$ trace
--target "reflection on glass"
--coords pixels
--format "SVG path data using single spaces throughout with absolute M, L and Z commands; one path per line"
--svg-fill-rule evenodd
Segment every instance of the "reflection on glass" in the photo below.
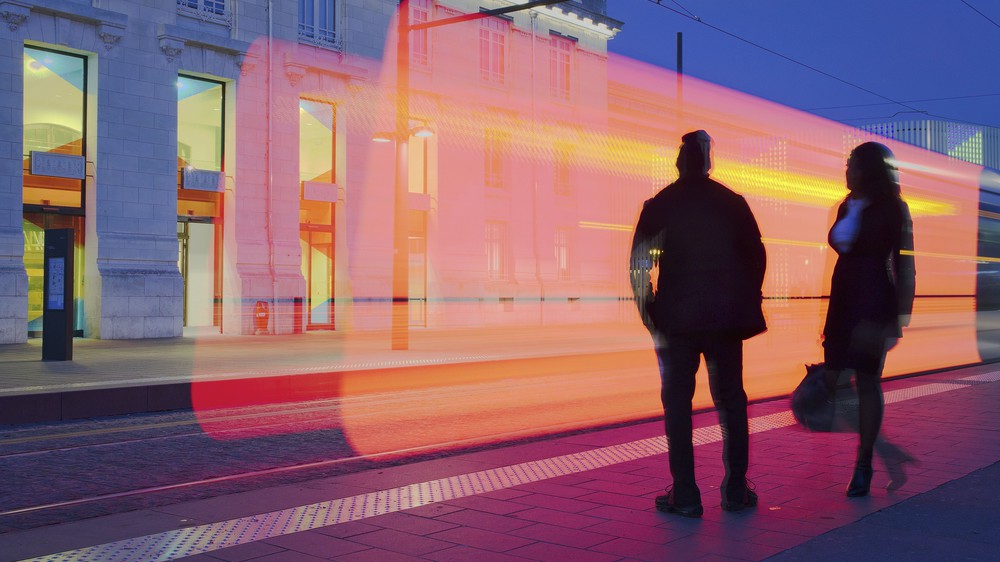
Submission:
M 30 155 L 32 151 L 83 156 L 84 107 L 85 99 L 85 58 L 25 46 L 24 53 L 23 157 L 24 179 L 24 203 L 50 206 L 81 207 L 82 180 L 78 179 L 31 175 L 30 170 Z
M 23 221 L 23 227 L 25 240 L 24 253 L 24 261 L 28 277 L 28 337 L 40 337 L 43 331 L 44 277 L 44 255 L 45 229 L 67 228 L 74 229 L 74 325 L 74 331 L 81 335 L 84 328 L 84 232 L 83 217 L 36 213 L 25 213 Z
M 426 211 L 410 210 L 408 243 L 409 247 L 408 257 L 409 265 L 409 317 L 411 326 L 426 326 L 427 292 L 427 215 Z
M 223 171 L 224 93 L 224 85 L 217 82 L 179 75 L 177 82 L 178 98 L 178 169 L 191 168 L 208 171 Z M 221 212 L 220 194 L 215 192 L 181 188 L 178 195 L 178 216 L 219 217 Z M 181 180 L 182 174 L 178 173 L 178 188 L 182 187 Z
M 334 322 L 333 309 L 334 235 L 332 231 L 327 231 L 302 230 L 300 234 L 300 245 L 302 253 L 302 272 L 307 284 L 307 301 L 309 313 L 308 319 L 309 325 L 315 327 L 319 326 L 332 327 Z
M 334 164 L 334 141 L 335 137 L 334 122 L 334 105 L 302 99 L 300 103 L 299 111 L 300 125 L 299 132 L 300 138 L 299 148 L 300 180 L 330 183 L 335 183 Z
M 191 166 L 199 170 L 222 171 L 223 107 L 224 88 L 221 83 L 184 76 L 179 76 L 177 81 L 178 99 L 178 167 Z

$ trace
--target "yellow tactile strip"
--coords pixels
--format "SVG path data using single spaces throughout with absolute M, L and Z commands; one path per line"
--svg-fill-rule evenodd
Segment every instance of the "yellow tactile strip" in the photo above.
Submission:
M 35 558 L 31 561 L 102 562 L 140 562 L 167 561 L 297 532 L 359 520 L 427 505 L 499 490 L 640 459 L 667 452 L 666 439 L 661 436 L 591 450 L 516 464 L 286 509 L 129 539 Z M 885 402 L 893 403 L 968 387 L 968 383 L 1000 382 L 1000 371 L 966 377 L 950 382 L 936 382 L 885 392 Z M 750 419 L 750 432 L 758 433 L 796 424 L 791 412 L 783 411 Z M 721 441 L 721 427 L 714 425 L 694 429 L 695 446 Z

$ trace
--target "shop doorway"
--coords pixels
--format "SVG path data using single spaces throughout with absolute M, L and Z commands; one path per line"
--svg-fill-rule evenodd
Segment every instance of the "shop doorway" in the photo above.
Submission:
M 24 261 L 28 276 L 28 338 L 42 338 L 44 328 L 43 323 L 44 243 L 46 230 L 70 228 L 74 229 L 74 337 L 83 337 L 85 324 L 84 311 L 84 216 L 42 212 L 26 212 L 23 216 L 23 225 L 25 242 L 24 253 Z
M 221 276 L 219 272 L 221 254 L 219 237 L 221 229 L 209 219 L 200 220 L 194 216 L 178 222 L 177 234 L 179 247 L 178 266 L 183 279 L 184 291 L 183 314 L 185 327 L 221 327 Z
M 335 239 L 333 225 L 300 224 L 300 245 L 302 253 L 302 273 L 306 282 L 306 329 L 322 329 L 335 330 L 334 268 L 335 262 Z

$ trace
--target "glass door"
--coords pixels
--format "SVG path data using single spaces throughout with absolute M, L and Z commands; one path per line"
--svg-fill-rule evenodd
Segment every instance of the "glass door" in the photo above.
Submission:
M 302 272 L 306 282 L 307 329 L 335 329 L 334 270 L 335 260 L 334 233 L 331 226 L 301 225 L 300 240 L 302 255 Z
M 23 223 L 25 243 L 24 254 L 24 261 L 28 276 L 28 337 L 33 338 L 41 337 L 43 333 L 44 242 L 46 230 L 70 228 L 74 229 L 74 336 L 83 337 L 84 321 L 84 216 L 31 212 L 23 214 Z
M 185 327 L 220 327 L 221 279 L 220 243 L 218 239 L 221 229 L 208 217 L 185 218 L 189 219 L 177 222 L 178 245 L 178 267 L 183 279 L 184 289 L 183 317 Z

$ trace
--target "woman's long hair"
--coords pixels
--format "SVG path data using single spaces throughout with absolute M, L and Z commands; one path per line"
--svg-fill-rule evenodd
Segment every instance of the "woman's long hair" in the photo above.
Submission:
M 862 196 L 877 198 L 889 197 L 900 198 L 901 192 L 894 155 L 888 147 L 880 143 L 874 142 L 865 142 L 852 150 L 848 160 L 848 168 L 854 167 L 857 176 L 853 177 L 848 172 L 848 183 L 851 190 Z

